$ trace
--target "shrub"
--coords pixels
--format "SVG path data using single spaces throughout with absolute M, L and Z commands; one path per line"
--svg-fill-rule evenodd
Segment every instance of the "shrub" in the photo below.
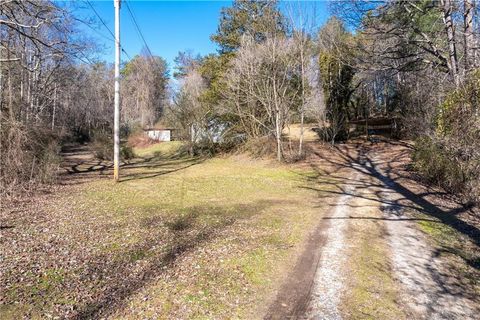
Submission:
M 261 137 L 254 139 L 250 139 L 246 141 L 244 145 L 243 144 L 239 151 L 245 152 L 251 155 L 251 156 L 260 158 L 267 157 L 272 157 L 276 155 L 277 149 L 277 145 L 274 137 L 270 136 Z
M 459 88 L 447 96 L 440 108 L 436 123 L 436 132 L 430 137 L 418 139 L 413 157 L 415 168 L 429 180 L 441 186 L 451 192 L 462 194 L 465 200 L 480 203 L 480 112 L 479 108 L 480 94 L 479 86 L 480 80 L 480 70 L 473 73 L 467 81 Z
M 111 135 L 103 132 L 97 132 L 93 135 L 92 142 L 92 149 L 96 157 L 103 160 L 107 160 L 112 161 L 113 159 L 113 154 L 114 150 L 113 145 L 113 139 Z M 128 160 L 134 158 L 135 156 L 133 149 L 129 144 L 121 145 L 120 150 L 120 158 L 124 160 Z
M 37 181 L 43 183 L 53 183 L 56 181 L 58 170 L 60 166 L 62 161 L 62 157 L 60 155 L 60 146 L 57 137 L 51 136 L 40 144 L 37 144 L 37 149 L 35 153 L 38 157 L 38 162 L 36 176 Z
M 94 132 L 92 139 L 92 149 L 96 157 L 103 160 L 113 160 L 113 152 L 114 152 L 112 136 L 102 132 Z
M 155 143 L 156 141 L 151 139 L 148 137 L 142 132 L 138 133 L 136 133 L 128 137 L 128 140 L 127 145 L 131 147 L 138 147 L 143 148 L 141 147 L 146 147 Z
M 128 160 L 135 158 L 135 154 L 132 147 L 128 145 L 122 145 L 120 149 L 120 155 L 121 159 Z
M 440 141 L 435 141 L 432 139 L 425 137 L 417 140 L 413 157 L 414 168 L 420 173 L 429 181 L 442 187 L 451 192 L 460 193 L 465 192 L 466 182 L 466 177 L 462 169 L 462 164 L 455 160 L 454 155 L 450 153 Z
M 476 156 L 472 158 L 466 157 L 463 153 L 459 153 L 457 148 L 449 148 L 450 141 L 436 140 L 429 138 L 422 138 L 417 140 L 415 150 L 413 154 L 413 163 L 416 170 L 429 181 L 442 187 L 447 191 L 461 195 L 465 201 L 476 203 L 480 203 L 480 157 Z
M 1 119 L 0 134 L 0 144 L 1 148 L 0 157 L 1 168 L 0 171 L 1 193 L 8 194 L 13 194 L 27 189 L 35 184 L 42 183 L 51 183 L 55 181 L 61 161 L 59 142 L 60 138 L 49 130 L 38 127 L 27 127 L 20 122 L 10 119 Z

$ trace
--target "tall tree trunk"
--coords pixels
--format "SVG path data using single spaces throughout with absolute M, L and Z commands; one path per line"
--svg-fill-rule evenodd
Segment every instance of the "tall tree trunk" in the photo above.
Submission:
M 275 113 L 275 117 L 276 133 L 277 153 L 277 160 L 280 162 L 282 160 L 281 141 L 281 135 L 280 116 L 280 110 L 276 108 Z
M 301 70 L 301 90 L 302 90 L 301 94 L 302 96 L 300 110 L 300 135 L 299 146 L 298 155 L 302 157 L 303 151 L 304 129 L 304 123 L 305 95 L 305 64 L 304 57 L 305 59 L 304 46 L 304 36 L 302 32 L 301 48 L 300 48 Z
M 8 71 L 8 82 L 9 100 L 9 104 L 8 102 L 9 110 L 9 115 L 12 120 L 15 118 L 13 103 L 13 93 L 11 77 L 12 77 L 11 72 L 11 68 L 9 68 Z
M 277 92 L 277 87 L 276 76 L 274 73 L 273 78 L 273 87 L 275 118 L 275 132 L 277 148 L 277 160 L 280 161 L 282 160 L 281 139 L 281 126 L 280 124 L 281 120 L 280 109 L 278 101 Z
M 467 73 L 470 69 L 475 67 L 475 59 L 476 53 L 474 33 L 473 27 L 473 23 L 475 7 L 475 0 L 464 0 L 464 57 L 465 73 Z
M 190 145 L 189 152 L 192 157 L 194 154 L 194 145 L 196 142 L 196 132 L 193 122 L 190 126 Z
M 275 114 L 275 124 L 277 151 L 277 160 L 280 162 L 282 159 L 281 136 L 281 131 L 282 127 L 280 123 L 281 123 L 280 104 L 279 106 L 277 87 L 278 83 L 277 82 L 277 75 L 276 73 L 277 71 L 275 67 L 273 69 L 273 76 L 272 80 L 273 88 L 273 99 Z M 272 53 L 272 57 L 273 67 L 276 63 L 276 48 L 277 44 L 276 40 L 276 36 L 274 36 L 274 40 Z
M 456 49 L 455 36 L 455 30 L 453 21 L 452 14 L 453 9 L 451 0 L 441 0 L 442 7 L 443 13 L 443 17 L 447 38 L 449 54 L 449 62 L 448 64 L 450 73 L 454 82 L 456 87 L 459 87 L 460 81 L 458 71 L 458 62 Z
M 53 132 L 55 125 L 55 115 L 56 111 L 57 95 L 57 85 L 55 82 L 54 87 L 54 93 L 53 108 L 52 117 L 51 128 Z

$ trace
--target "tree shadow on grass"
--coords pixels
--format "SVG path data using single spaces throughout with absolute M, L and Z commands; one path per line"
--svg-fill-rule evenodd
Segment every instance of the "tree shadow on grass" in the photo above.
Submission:
M 91 279 L 110 279 L 105 284 L 104 288 L 96 288 L 96 292 L 89 292 L 92 299 L 79 307 L 73 319 L 96 319 L 106 317 L 125 306 L 127 299 L 156 280 L 170 268 L 173 268 L 175 263 L 180 257 L 217 238 L 228 228 L 240 220 L 251 218 L 272 205 L 279 205 L 278 201 L 263 200 L 257 202 L 226 207 L 209 205 L 188 208 L 186 212 L 178 216 L 171 218 L 161 215 L 145 218 L 140 222 L 140 227 L 147 231 L 148 238 L 133 246 L 112 256 L 107 253 L 93 258 L 85 270 L 87 276 Z M 136 265 L 137 261 L 142 263 Z
M 170 160 L 158 160 L 148 165 L 133 165 L 126 168 L 133 170 L 127 170 L 120 180 L 120 182 L 124 182 L 134 180 L 139 180 L 153 178 L 163 175 L 172 173 L 183 170 L 202 163 L 206 159 L 198 158 L 184 158 L 186 159 Z
M 182 152 L 168 155 L 157 154 L 149 157 L 138 157 L 124 162 L 120 164 L 120 182 L 142 179 L 152 178 L 186 169 L 192 166 L 202 163 L 205 159 L 197 157 L 190 157 Z M 77 149 L 73 149 L 66 157 L 68 157 L 63 166 L 64 172 L 60 181 L 61 184 L 79 184 L 88 182 L 95 178 L 103 178 L 113 175 L 113 163 L 110 161 L 97 159 L 91 155 L 85 159 L 84 155 L 87 153 L 85 146 L 79 149 L 80 158 L 76 156 Z

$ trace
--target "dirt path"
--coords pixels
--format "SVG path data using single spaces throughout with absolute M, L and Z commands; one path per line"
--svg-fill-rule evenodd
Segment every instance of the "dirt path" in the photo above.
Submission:
M 479 319 L 480 309 L 480 299 L 478 287 L 464 280 L 470 271 L 478 275 L 478 265 L 468 270 L 463 262 L 455 264 L 447 257 L 441 254 L 442 248 L 435 247 L 431 238 L 419 229 L 418 222 L 449 224 L 463 238 L 478 250 L 478 226 L 463 219 L 467 209 L 458 204 L 446 203 L 442 197 L 435 197 L 436 192 L 423 190 L 402 171 L 409 152 L 405 146 L 386 145 L 366 146 L 361 144 L 341 147 L 331 151 L 333 155 L 317 149 L 315 158 L 311 160 L 312 168 L 322 175 L 327 175 L 335 181 L 334 199 L 329 203 L 332 207 L 319 224 L 318 229 L 321 236 L 316 246 L 309 242 L 304 255 L 315 257 L 312 262 L 304 258 L 298 261 L 296 269 L 285 283 L 270 308 L 266 319 Z M 299 275 L 299 270 L 308 270 L 307 263 L 314 263 L 315 271 Z M 411 214 L 418 211 L 431 217 L 419 218 Z
M 401 283 L 403 290 L 402 297 L 407 306 L 416 314 L 417 318 L 426 319 L 478 319 L 480 315 L 478 307 L 479 297 L 469 296 L 468 292 L 464 292 L 460 282 L 449 272 L 443 260 L 430 245 L 426 235 L 419 230 L 402 208 L 388 203 L 394 203 L 403 196 L 396 191 L 393 181 L 384 180 L 385 186 L 379 195 L 387 204 L 382 205 L 385 218 L 385 224 L 389 234 L 388 243 L 390 248 L 392 261 L 396 279 Z
M 60 183 L 66 185 L 84 183 L 110 174 L 109 170 L 112 168 L 111 162 L 97 159 L 88 144 L 71 144 L 63 147 L 61 154 L 63 161 L 60 168 Z

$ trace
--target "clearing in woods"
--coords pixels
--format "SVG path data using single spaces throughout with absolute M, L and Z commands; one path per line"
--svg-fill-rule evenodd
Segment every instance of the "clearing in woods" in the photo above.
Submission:
M 382 141 L 377 143 L 355 142 L 334 147 L 308 142 L 311 155 L 305 162 L 294 165 L 281 165 L 240 156 L 219 157 L 211 159 L 193 158 L 178 153 L 178 143 L 163 143 L 136 151 L 140 157 L 122 166 L 122 182 L 116 185 L 110 181 L 111 163 L 94 160 L 86 147 L 67 149 L 63 184 L 51 192 L 6 205 L 2 213 L 1 247 L 2 291 L 0 311 L 3 319 L 62 317 L 76 319 L 106 318 L 119 319 L 289 319 L 412 319 L 474 319 L 479 313 L 479 223 L 473 217 L 473 208 L 466 208 L 439 190 L 432 190 L 418 183 L 408 169 L 410 147 L 405 143 Z

